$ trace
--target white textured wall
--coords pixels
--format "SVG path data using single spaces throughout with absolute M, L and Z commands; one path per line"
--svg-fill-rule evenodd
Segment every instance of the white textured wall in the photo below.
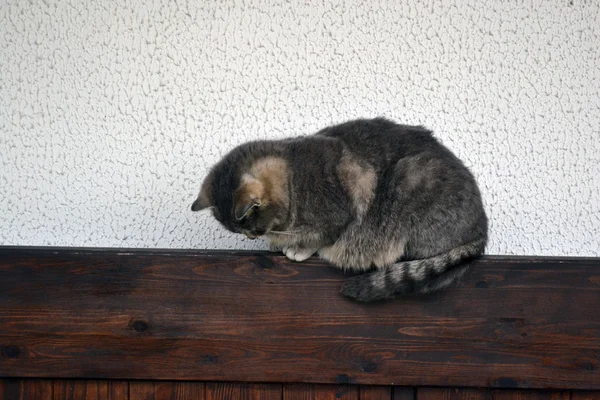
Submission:
M 226 233 L 207 216 L 190 213 L 189 206 L 208 167 L 233 146 L 248 139 L 304 134 L 349 118 L 384 115 L 406 123 L 425 124 L 466 161 L 479 179 L 491 221 L 490 253 L 600 256 L 600 1 L 452 0 L 429 5 L 422 1 L 338 2 L 289 2 L 271 5 L 258 1 L 139 1 L 117 2 L 64 0 L 0 1 L 0 244 L 198 248 L 250 248 L 258 244 Z

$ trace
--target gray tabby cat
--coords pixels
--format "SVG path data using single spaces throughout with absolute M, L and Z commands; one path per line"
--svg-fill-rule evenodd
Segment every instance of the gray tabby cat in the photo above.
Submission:
M 487 219 L 475 179 L 462 162 L 432 136 L 431 132 L 422 127 L 399 125 L 383 118 L 355 120 L 326 128 L 313 135 L 283 140 L 249 142 L 234 149 L 214 166 L 202 184 L 200 194 L 192 206 L 193 211 L 211 208 L 215 218 L 230 231 L 244 234 L 250 238 L 265 236 L 270 239 L 272 249 L 279 249 L 290 259 L 301 262 L 316 253 L 339 268 L 364 272 L 347 280 L 340 291 L 346 296 L 364 302 L 390 298 L 400 294 L 433 292 L 452 284 L 466 272 L 469 260 L 483 254 L 487 240 Z

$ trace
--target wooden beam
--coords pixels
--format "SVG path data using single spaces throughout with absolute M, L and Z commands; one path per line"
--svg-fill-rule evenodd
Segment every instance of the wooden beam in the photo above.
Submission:
M 357 304 L 339 295 L 344 275 L 314 258 L 298 264 L 272 254 L 245 252 L 23 248 L 0 248 L 0 377 L 94 378 L 313 383 L 516 388 L 600 389 L 600 259 L 568 258 L 488 257 L 474 263 L 470 273 L 458 287 L 424 297 L 414 297 L 376 304 Z

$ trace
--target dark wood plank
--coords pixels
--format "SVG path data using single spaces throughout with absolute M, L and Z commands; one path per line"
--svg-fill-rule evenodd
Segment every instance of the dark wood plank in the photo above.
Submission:
M 130 381 L 129 384 L 129 400 L 155 400 L 155 389 L 154 382 L 150 381 Z
M 283 389 L 282 384 L 247 384 L 246 392 L 248 393 L 247 399 L 252 400 L 281 400 L 283 395 Z
M 283 395 L 283 388 L 282 384 L 248 384 L 249 399 L 266 400 L 281 400 Z
M 54 400 L 126 400 L 129 398 L 128 393 L 128 383 L 124 381 L 90 380 L 53 380 L 53 386 Z
M 359 400 L 392 400 L 392 388 L 383 386 L 366 386 L 362 385 L 359 389 Z M 409 400 L 413 400 L 412 398 Z
M 281 400 L 282 396 L 282 384 L 249 384 L 228 382 L 220 383 L 211 382 L 206 384 L 206 391 L 205 400 L 218 400 L 222 399 L 227 400 Z
M 600 391 L 573 391 L 571 394 L 571 400 L 600 400 Z
M 179 381 L 175 382 L 155 382 L 155 400 L 199 400 L 204 399 L 205 387 L 203 382 L 184 382 Z
M 23 377 L 157 379 L 268 382 L 301 382 L 419 386 L 460 386 L 510 388 L 600 389 L 600 272 L 600 259 L 502 258 L 489 257 L 473 263 L 473 269 L 459 287 L 428 296 L 375 304 L 357 304 L 339 296 L 343 274 L 314 259 L 295 264 L 282 257 L 259 253 L 103 250 L 5 249 L 0 249 L 0 377 Z
M 359 398 L 358 387 L 350 385 L 330 385 L 308 384 L 288 384 L 283 386 L 283 400 L 336 400 L 340 399 L 345 400 L 358 400 Z
M 0 400 L 11 400 L 20 399 L 23 387 L 23 381 L 19 379 L 0 379 Z
M 53 398 L 53 381 L 44 379 L 26 379 L 23 381 L 21 397 L 20 395 L 19 400 L 48 400 Z
M 571 396 L 569 391 L 557 391 L 535 390 L 502 390 L 498 389 L 493 391 L 493 400 L 570 400 Z
M 241 383 L 233 383 L 225 382 L 223 383 L 207 383 L 205 387 L 205 400 L 213 400 L 217 399 L 230 400 L 241 398 L 243 390 Z
M 527 390 L 497 389 L 450 388 L 418 388 L 417 400 L 431 400 L 435 399 L 446 400 L 570 400 L 570 391 Z
M 415 389 L 407 387 L 394 387 L 393 390 L 393 400 L 416 400 L 416 396 Z
M 200 382 L 161 381 L 131 381 L 129 384 L 129 400 L 197 400 L 205 398 L 205 387 L 204 383 Z
M 417 400 L 493 400 L 492 390 L 467 388 L 417 388 Z
M 108 390 L 107 389 L 108 395 L 108 400 L 124 400 L 129 399 L 129 382 L 125 381 L 112 380 L 107 382 Z

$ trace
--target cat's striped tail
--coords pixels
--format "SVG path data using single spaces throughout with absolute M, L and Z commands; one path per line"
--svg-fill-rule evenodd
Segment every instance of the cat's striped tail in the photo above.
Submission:
M 482 254 L 485 248 L 487 240 L 484 238 L 459 246 L 449 251 L 430 258 L 398 262 L 385 269 L 359 275 L 348 279 L 342 287 L 341 293 L 346 296 L 362 302 L 368 302 L 392 298 L 398 295 L 414 293 L 421 294 L 429 293 L 445 288 L 459 280 L 467 271 L 469 267 L 468 261 Z

